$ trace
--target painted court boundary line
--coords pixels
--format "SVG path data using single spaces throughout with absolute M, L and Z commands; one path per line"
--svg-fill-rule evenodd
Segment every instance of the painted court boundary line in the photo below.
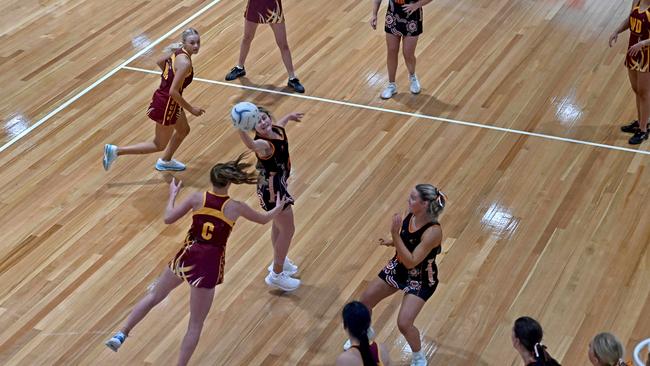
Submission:
M 616 146 L 550 135 L 509 128 L 487 125 L 473 122 L 469 122 L 434 116 L 396 110 L 373 106 L 338 100 L 286 92 L 243 85 L 213 80 L 194 77 L 194 80 L 207 83 L 249 90 L 275 94 L 328 103 L 370 110 L 383 112 L 406 116 L 438 121 L 445 122 L 458 125 L 474 127 L 491 130 L 528 136 L 537 137 L 550 140 L 560 141 L 614 150 L 646 155 L 650 155 L 650 151 L 638 150 L 630 148 Z M 124 66 L 123 69 L 140 72 L 159 75 L 161 71 L 150 70 L 136 67 Z
M 52 117 L 61 111 L 106 80 L 130 63 L 141 56 L 155 46 L 178 31 L 192 21 L 220 2 L 222 0 L 213 0 L 188 18 L 151 43 L 128 59 L 107 73 L 99 79 L 65 102 L 29 127 L 21 132 L 9 141 L 0 147 L 0 153 L 7 149 L 16 142 L 47 121 Z

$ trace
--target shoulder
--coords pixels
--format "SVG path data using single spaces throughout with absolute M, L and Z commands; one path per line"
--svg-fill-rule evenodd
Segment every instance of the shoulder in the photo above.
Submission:
M 226 201 L 224 205 L 224 210 L 227 206 L 228 209 L 232 209 L 239 210 L 242 205 L 242 202 L 239 201 L 234 199 L 231 197 L 229 197 Z
M 175 61 L 174 63 L 177 68 L 187 68 L 191 66 L 191 59 L 184 53 L 179 53 L 175 55 Z
M 204 200 L 207 193 L 202 191 L 199 191 L 192 193 L 189 199 L 192 204 L 193 208 L 198 208 L 204 204 Z
M 336 365 L 339 366 L 352 366 L 358 363 L 358 356 L 353 353 L 352 349 L 345 351 L 338 356 L 336 361 Z
M 442 231 L 441 225 L 440 224 L 436 222 L 432 222 L 430 226 L 425 230 L 425 232 L 436 233 L 441 233 Z

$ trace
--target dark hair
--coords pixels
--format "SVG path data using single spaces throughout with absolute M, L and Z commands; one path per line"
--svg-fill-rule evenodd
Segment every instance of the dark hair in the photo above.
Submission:
M 546 350 L 546 346 L 542 345 L 543 331 L 541 325 L 534 319 L 526 316 L 516 319 L 513 330 L 516 337 L 524 348 L 532 354 L 535 359 L 535 366 L 560 366 L 560 364 L 550 356 Z
M 210 178 L 213 185 L 220 188 L 225 187 L 230 183 L 239 184 L 256 184 L 258 180 L 258 176 L 256 170 L 248 171 L 253 165 L 252 163 L 247 163 L 242 161 L 248 156 L 248 153 L 241 154 L 234 160 L 223 163 L 219 163 L 214 166 L 213 167 L 210 172 Z
M 355 338 L 360 342 L 359 350 L 361 354 L 364 366 L 376 366 L 377 364 L 372 355 L 370 349 L 369 341 L 367 333 L 371 323 L 371 317 L 370 312 L 366 306 L 362 303 L 357 301 L 353 301 L 345 305 L 342 312 L 343 321 L 345 329 Z
M 257 106 L 259 112 L 265 114 L 271 119 L 273 119 L 272 116 L 271 112 L 266 108 L 262 106 Z

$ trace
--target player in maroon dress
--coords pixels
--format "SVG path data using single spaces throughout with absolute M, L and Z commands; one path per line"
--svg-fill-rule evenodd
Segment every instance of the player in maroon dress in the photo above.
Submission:
M 636 145 L 648 139 L 648 120 L 650 117 L 650 0 L 633 0 L 632 8 L 629 17 L 625 19 L 610 37 L 609 42 L 610 48 L 617 39 L 618 34 L 629 29 L 630 33 L 628 49 L 626 56 L 625 65 L 628 69 L 628 75 L 633 90 L 636 96 L 637 116 L 638 119 L 628 124 L 621 127 L 621 131 L 634 134 L 629 140 L 630 144 Z
M 142 298 L 132 311 L 122 329 L 105 343 L 115 352 L 123 344 L 130 331 L 143 319 L 152 308 L 166 298 L 172 290 L 185 281 L 190 285 L 190 316 L 188 329 L 182 341 L 178 365 L 186 365 L 197 345 L 204 321 L 211 307 L 215 286 L 223 282 L 225 259 L 225 251 L 227 240 L 236 220 L 241 217 L 257 223 L 264 224 L 270 221 L 280 213 L 286 199 L 277 195 L 278 207 L 263 213 L 256 211 L 244 203 L 229 198 L 228 191 L 231 184 L 254 184 L 258 181 L 256 172 L 248 170 L 253 164 L 243 162 L 245 154 L 241 154 L 236 160 L 215 165 L 210 172 L 212 191 L 194 193 L 179 204 L 174 204 L 182 183 L 171 180 L 170 193 L 165 213 L 165 223 L 172 224 L 184 216 L 187 212 L 192 211 L 192 224 L 183 245 L 155 283 L 154 289 Z
M 281 0 L 248 0 L 245 12 L 244 34 L 241 43 L 238 64 L 226 75 L 225 80 L 230 81 L 246 75 L 244 65 L 252 43 L 258 24 L 269 24 L 274 34 L 275 40 L 280 52 L 289 77 L 287 85 L 295 91 L 299 93 L 304 93 L 305 89 L 295 74 L 292 58 L 287 39 L 285 21 Z
M 193 80 L 193 70 L 191 55 L 198 53 L 200 46 L 200 40 L 198 32 L 193 28 L 188 28 L 182 34 L 182 42 L 171 45 L 167 47 L 161 58 L 156 62 L 162 71 L 160 87 L 155 91 L 147 113 L 148 117 L 156 122 L 155 136 L 153 141 L 127 146 L 118 146 L 106 143 L 104 150 L 103 165 L 105 170 L 109 169 L 112 164 L 120 155 L 143 154 L 164 151 L 163 157 L 157 160 L 155 168 L 162 171 L 169 170 L 176 171 L 185 170 L 185 165 L 172 158 L 174 153 L 188 134 L 190 130 L 184 110 L 188 111 L 195 116 L 199 116 L 205 113 L 203 109 L 192 106 L 183 98 L 182 93 Z

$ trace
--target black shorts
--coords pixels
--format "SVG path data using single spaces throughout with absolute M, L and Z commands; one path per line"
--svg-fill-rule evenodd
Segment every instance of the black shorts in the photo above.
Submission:
M 400 290 L 407 294 L 412 294 L 426 301 L 434 294 L 438 284 L 437 271 L 437 267 L 434 260 L 431 264 L 420 265 L 409 270 L 394 257 L 393 257 L 377 276 L 390 286 Z
M 277 192 L 279 192 L 282 199 L 286 196 L 287 200 L 284 209 L 294 204 L 294 198 L 289 194 L 287 186 L 287 180 L 285 176 L 279 174 L 275 174 L 268 177 L 261 176 L 257 185 L 257 193 L 260 201 L 260 205 L 265 211 L 269 211 L 276 207 L 275 201 Z M 272 181 L 273 192 L 271 192 L 271 186 L 270 181 Z

